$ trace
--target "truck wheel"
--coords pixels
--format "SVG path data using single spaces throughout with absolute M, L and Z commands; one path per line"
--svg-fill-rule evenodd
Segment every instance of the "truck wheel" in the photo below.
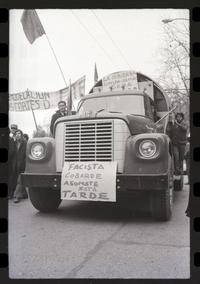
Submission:
M 174 189 L 175 191 L 179 191 L 183 190 L 183 180 L 184 178 L 182 174 L 181 177 L 179 180 L 174 180 Z
M 60 192 L 59 190 L 55 190 L 51 188 L 41 188 L 35 187 L 33 188 L 29 188 L 29 197 L 32 204 L 36 209 L 42 212 L 50 212 L 56 210 L 59 206 L 61 202 L 60 196 Z
M 168 188 L 154 192 L 153 193 L 151 196 L 151 208 L 152 216 L 156 219 L 160 221 L 166 221 L 170 220 L 172 214 L 173 200 L 173 175 L 170 175 L 168 183 Z

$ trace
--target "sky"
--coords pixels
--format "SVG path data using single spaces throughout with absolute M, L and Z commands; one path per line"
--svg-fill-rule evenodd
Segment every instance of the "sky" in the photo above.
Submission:
M 34 91 L 56 91 L 66 86 L 54 56 L 47 39 L 48 38 L 53 48 L 59 62 L 67 83 L 71 80 L 72 83 L 84 75 L 86 75 L 86 95 L 94 84 L 94 66 L 96 62 L 99 79 L 109 73 L 131 69 L 144 74 L 155 80 L 159 75 L 160 56 L 159 52 L 164 46 L 163 24 L 162 20 L 168 18 L 185 18 L 189 19 L 189 10 L 171 9 L 132 9 L 92 10 L 86 9 L 74 10 L 46 9 L 42 10 L 38 9 L 37 12 L 46 33 L 47 37 L 44 35 L 39 38 L 32 44 L 29 43 L 25 35 L 20 21 L 23 10 L 10 10 L 10 32 L 9 93 L 23 92 L 27 89 Z M 35 127 L 31 111 L 27 112 L 9 112 L 9 124 L 16 123 L 20 129 L 31 136 Z M 38 124 L 46 124 L 50 123 L 51 117 L 55 110 L 50 110 L 46 111 L 35 111 L 36 120 Z M 180 19 L 169 24 L 177 25 L 181 23 Z

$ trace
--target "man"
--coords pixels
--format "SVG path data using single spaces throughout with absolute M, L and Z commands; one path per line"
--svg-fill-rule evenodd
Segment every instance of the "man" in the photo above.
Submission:
M 53 130 L 54 124 L 57 119 L 61 117 L 66 116 L 68 115 L 68 111 L 67 109 L 66 102 L 64 101 L 59 101 L 58 104 L 58 109 L 55 114 L 54 113 L 51 119 L 50 130 L 52 136 L 53 134 Z
M 187 184 L 190 184 L 190 137 L 188 134 L 187 141 L 185 149 L 185 153 L 186 169 L 186 173 L 188 177 L 188 181 Z
M 14 139 L 15 141 L 15 133 L 18 129 L 18 125 L 14 124 L 11 124 L 10 131 L 10 137 Z
M 171 133 L 173 124 L 173 120 L 174 120 L 172 112 L 170 112 L 168 118 L 168 122 L 166 128 L 166 133 L 171 139 Z
M 21 178 L 20 174 L 24 172 L 25 171 L 26 155 L 26 147 L 27 143 L 23 137 L 23 135 L 22 131 L 18 129 L 15 133 L 15 144 L 16 152 L 15 157 L 16 161 L 15 166 L 15 172 L 13 178 L 15 181 L 16 179 L 16 188 L 14 194 L 14 203 L 18 203 L 19 202 L 21 198 L 26 198 L 27 196 L 26 190 L 25 189 L 21 184 Z
M 28 142 L 29 138 L 28 134 L 24 133 L 23 136 L 26 142 Z
M 185 147 L 187 140 L 187 126 L 184 121 L 184 114 L 182 113 L 176 113 L 175 117 L 175 121 L 171 128 L 171 137 L 173 149 L 174 161 L 175 176 L 180 176 L 182 173 L 183 175 L 183 163 L 185 151 Z
M 11 199 L 13 198 L 14 190 L 15 192 L 16 182 L 16 176 L 15 172 L 16 166 L 16 143 L 14 139 L 13 132 L 12 135 L 10 130 L 9 141 L 9 143 L 8 148 L 9 146 L 8 153 L 8 198 Z
M 8 182 L 8 198 L 11 199 L 13 198 L 14 190 L 15 192 L 16 182 L 17 182 L 15 173 L 16 163 L 16 156 L 15 158 L 16 153 L 15 134 L 18 129 L 18 125 L 16 124 L 11 124 L 9 131 L 9 143 L 8 148 L 9 146 L 8 157 L 8 173 L 9 177 Z

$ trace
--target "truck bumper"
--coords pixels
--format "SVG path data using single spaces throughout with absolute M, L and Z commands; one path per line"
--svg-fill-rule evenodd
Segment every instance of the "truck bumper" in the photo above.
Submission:
M 119 191 L 123 191 L 146 190 L 152 190 L 150 191 L 158 190 L 162 190 L 168 186 L 168 176 L 166 175 L 158 175 L 150 176 L 146 175 L 139 176 L 133 175 L 117 174 L 116 179 L 116 190 Z M 46 174 L 42 173 L 43 174 L 36 173 L 38 174 L 22 173 L 21 176 L 22 185 L 28 187 L 34 188 L 35 187 L 48 187 L 60 190 L 61 184 L 61 173 L 50 174 Z

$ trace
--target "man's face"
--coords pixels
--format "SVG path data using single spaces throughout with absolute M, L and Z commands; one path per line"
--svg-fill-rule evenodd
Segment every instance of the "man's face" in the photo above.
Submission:
M 15 128 L 11 128 L 11 133 L 14 134 L 15 134 L 15 133 L 17 129 Z
M 21 132 L 17 131 L 15 135 L 17 141 L 21 140 L 22 137 Z
M 64 103 L 60 103 L 59 105 L 58 103 L 58 107 L 61 112 L 65 112 L 66 110 L 66 105 Z
M 180 123 L 182 122 L 183 118 L 182 116 L 178 114 L 176 118 L 177 122 Z

